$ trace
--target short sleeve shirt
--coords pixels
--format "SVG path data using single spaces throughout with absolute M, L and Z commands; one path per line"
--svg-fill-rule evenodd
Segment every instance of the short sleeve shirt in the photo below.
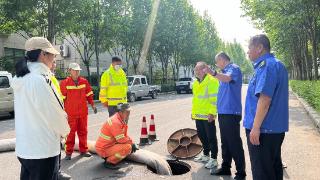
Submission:
M 268 53 L 262 56 L 255 60 L 253 64 L 254 68 L 254 74 L 249 83 L 247 92 L 245 108 L 245 113 L 244 120 L 243 124 L 246 129 L 252 129 L 257 107 L 258 100 L 261 93 L 271 98 L 271 103 L 269 109 L 263 122 L 260 129 L 262 133 L 280 133 L 287 132 L 288 130 L 289 111 L 288 108 L 288 74 L 286 68 L 282 62 L 275 58 L 273 54 Z
M 218 114 L 224 114 L 241 115 L 242 110 L 241 97 L 242 78 L 242 74 L 240 68 L 236 64 L 232 63 L 229 63 L 222 71 L 222 73 L 231 77 L 231 81 L 229 82 L 221 82 L 220 80 L 220 84 L 218 94 L 217 104 Z

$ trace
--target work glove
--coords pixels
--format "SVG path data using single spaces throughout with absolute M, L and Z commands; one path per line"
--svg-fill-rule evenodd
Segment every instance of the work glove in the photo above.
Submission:
M 134 153 L 138 150 L 140 149 L 138 148 L 137 147 L 134 143 L 130 146 L 132 146 L 132 149 L 131 153 Z

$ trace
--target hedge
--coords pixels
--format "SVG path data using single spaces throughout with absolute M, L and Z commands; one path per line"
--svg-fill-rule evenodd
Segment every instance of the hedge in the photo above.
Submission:
M 291 80 L 290 83 L 290 85 L 293 91 L 297 93 L 298 95 L 304 99 L 314 108 L 319 112 L 320 112 L 320 81 L 307 81 Z
M 175 91 L 175 85 L 173 84 L 162 84 L 161 87 L 161 92 L 168 92 Z

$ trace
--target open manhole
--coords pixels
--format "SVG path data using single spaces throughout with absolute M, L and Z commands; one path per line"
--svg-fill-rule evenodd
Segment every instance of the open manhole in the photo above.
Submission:
M 184 162 L 176 160 L 167 160 L 168 163 L 171 169 L 172 173 L 172 175 L 181 175 L 189 172 L 191 168 L 192 167 L 188 164 Z M 147 168 L 154 173 L 157 174 L 157 173 L 156 169 L 153 168 L 149 166 Z
M 167 160 L 172 172 L 172 175 L 180 175 L 188 173 L 191 169 L 191 166 L 185 162 L 177 160 L 177 159 L 185 159 L 192 158 L 197 155 L 203 150 L 202 145 L 200 140 L 195 129 L 185 128 L 186 129 L 181 129 L 173 133 L 169 138 L 167 142 L 167 149 L 168 151 L 176 160 Z M 148 166 L 148 169 L 154 173 L 157 174 L 157 170 L 152 167 Z

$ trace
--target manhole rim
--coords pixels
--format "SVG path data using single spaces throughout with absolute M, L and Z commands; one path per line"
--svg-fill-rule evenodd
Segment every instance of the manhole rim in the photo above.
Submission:
M 172 174 L 171 176 L 182 176 L 186 174 L 191 172 L 192 168 L 192 166 L 186 162 L 182 161 L 178 159 L 166 159 L 166 160 L 168 163 L 172 171 L 172 169 L 171 164 L 169 163 L 176 162 L 177 162 L 181 164 L 187 168 L 188 168 L 188 171 L 184 173 L 175 175 L 176 174 Z M 156 170 L 151 167 L 148 165 L 147 164 L 147 169 L 152 173 L 156 175 L 162 176 L 166 176 L 170 177 L 170 175 L 161 175 L 156 173 Z

